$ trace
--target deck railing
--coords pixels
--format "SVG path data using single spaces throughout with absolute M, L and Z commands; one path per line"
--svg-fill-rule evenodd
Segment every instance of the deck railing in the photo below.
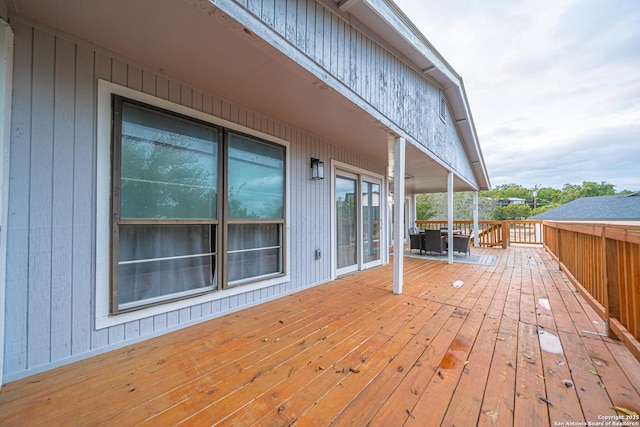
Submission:
M 513 220 L 509 221 L 491 221 L 483 220 L 478 222 L 479 230 L 479 246 L 500 247 L 507 248 L 511 243 L 518 244 L 543 244 L 543 232 L 542 221 L 526 220 L 517 221 Z M 448 224 L 446 220 L 419 220 L 414 223 L 422 230 L 447 228 Z M 454 221 L 454 230 L 460 230 L 465 234 L 471 234 L 473 237 L 473 221 Z
M 544 221 L 545 248 L 558 260 L 560 266 L 590 304 L 609 325 L 609 331 L 622 340 L 639 360 L 640 356 L 640 226 L 604 223 L 577 223 Z

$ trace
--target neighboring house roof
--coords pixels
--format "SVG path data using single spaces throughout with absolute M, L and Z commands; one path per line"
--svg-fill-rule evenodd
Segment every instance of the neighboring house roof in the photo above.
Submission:
M 531 217 L 531 219 L 556 220 L 640 220 L 640 192 L 630 194 L 610 196 L 589 197 L 577 199 L 573 201 L 537 215 Z

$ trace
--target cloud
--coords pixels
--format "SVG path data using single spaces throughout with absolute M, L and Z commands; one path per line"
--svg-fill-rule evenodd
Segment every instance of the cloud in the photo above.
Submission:
M 558 188 L 567 183 L 578 184 L 584 181 L 606 181 L 615 185 L 618 190 L 626 189 L 633 190 L 640 190 L 640 144 L 637 139 L 640 134 L 640 124 L 633 124 L 598 129 L 542 144 L 534 143 L 522 143 L 507 147 L 492 147 L 485 157 L 489 170 L 493 172 L 494 186 L 513 182 L 526 186 L 532 186 L 536 184 Z
M 466 0 L 395 0 L 401 8 L 463 78 L 487 168 L 493 185 L 515 183 L 532 187 L 536 184 L 560 188 L 567 183 L 579 184 L 585 181 L 606 181 L 621 189 L 640 190 L 640 84 L 638 73 L 640 66 L 640 2 L 624 0 L 522 1 L 517 2 Z

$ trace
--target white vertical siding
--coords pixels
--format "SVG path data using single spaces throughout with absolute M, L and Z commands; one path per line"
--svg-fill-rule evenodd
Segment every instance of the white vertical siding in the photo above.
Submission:
M 51 214 L 52 218 L 51 295 L 51 337 L 57 339 L 51 341 L 51 359 L 60 359 L 71 355 L 72 329 L 71 325 L 72 289 L 72 268 L 73 262 L 71 249 L 73 241 L 73 168 L 68 167 L 67 157 L 74 154 L 74 106 L 75 100 L 74 91 L 69 89 L 75 87 L 75 45 L 69 42 L 59 41 L 56 45 L 55 55 L 54 106 L 53 150 L 52 203 Z
M 9 218 L 7 224 L 7 278 L 5 380 L 10 381 L 29 374 L 221 314 L 330 279 L 330 179 L 310 181 L 310 157 L 319 157 L 328 164 L 333 159 L 379 174 L 384 173 L 386 165 L 377 164 L 304 132 L 222 98 L 137 65 L 133 62 L 41 30 L 21 20 L 15 20 L 14 99 L 12 111 Z M 290 204 L 293 212 L 288 224 L 291 237 L 290 259 L 291 282 L 253 291 L 102 329 L 95 330 L 96 130 L 97 79 L 103 79 L 231 121 L 289 141 L 290 166 Z M 313 18 L 324 17 L 324 8 L 314 9 Z M 322 250 L 322 260 L 314 260 L 315 249 Z
M 53 111 L 54 91 L 54 47 L 55 39 L 50 35 L 40 32 L 33 32 L 33 58 L 32 67 L 34 75 L 32 97 L 32 116 L 38 118 L 31 121 L 31 138 L 32 148 L 29 162 L 31 167 L 29 194 L 29 254 L 28 258 L 29 280 L 27 337 L 29 349 L 35 349 L 28 352 L 28 363 L 35 366 L 48 362 L 51 343 L 49 329 L 52 312 L 51 290 L 52 250 L 52 200 L 53 194 L 52 179 L 54 115 Z
M 93 322 L 92 311 L 92 287 L 85 285 L 92 282 L 94 276 L 93 261 L 95 252 L 93 242 L 95 213 L 93 209 L 86 208 L 93 203 L 95 148 L 94 140 L 95 130 L 92 113 L 95 105 L 93 84 L 94 78 L 95 56 L 94 52 L 76 45 L 75 54 L 75 79 L 73 87 L 74 99 L 74 139 L 73 150 L 70 154 L 73 159 L 73 188 L 72 219 L 73 223 L 71 252 L 72 256 L 71 276 L 72 300 L 71 354 L 81 354 L 91 349 L 91 331 Z
M 11 131 L 9 212 L 6 227 L 7 239 L 5 337 L 5 361 L 4 365 L 5 379 L 9 373 L 24 370 L 27 366 L 27 328 L 28 294 L 27 289 L 29 278 L 29 195 L 31 144 L 31 88 L 32 29 L 24 26 L 13 26 L 15 38 L 14 53 L 14 70 Z M 20 191 L 11 191 L 14 182 L 20 183 Z

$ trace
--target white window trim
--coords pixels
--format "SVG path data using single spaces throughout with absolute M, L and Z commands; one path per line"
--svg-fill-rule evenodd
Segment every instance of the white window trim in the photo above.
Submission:
M 98 80 L 97 119 L 96 239 L 95 316 L 95 326 L 97 330 L 178 310 L 288 282 L 291 280 L 290 231 L 290 156 L 289 143 L 284 140 L 190 108 L 103 80 Z M 286 238 L 285 251 L 285 275 L 245 285 L 214 291 L 191 298 L 171 302 L 114 315 L 110 314 L 110 238 L 111 234 L 110 221 L 111 189 L 111 122 L 112 112 L 111 98 L 112 94 L 118 95 L 236 131 L 284 146 L 286 150 L 285 189 L 285 221 L 284 230 Z

